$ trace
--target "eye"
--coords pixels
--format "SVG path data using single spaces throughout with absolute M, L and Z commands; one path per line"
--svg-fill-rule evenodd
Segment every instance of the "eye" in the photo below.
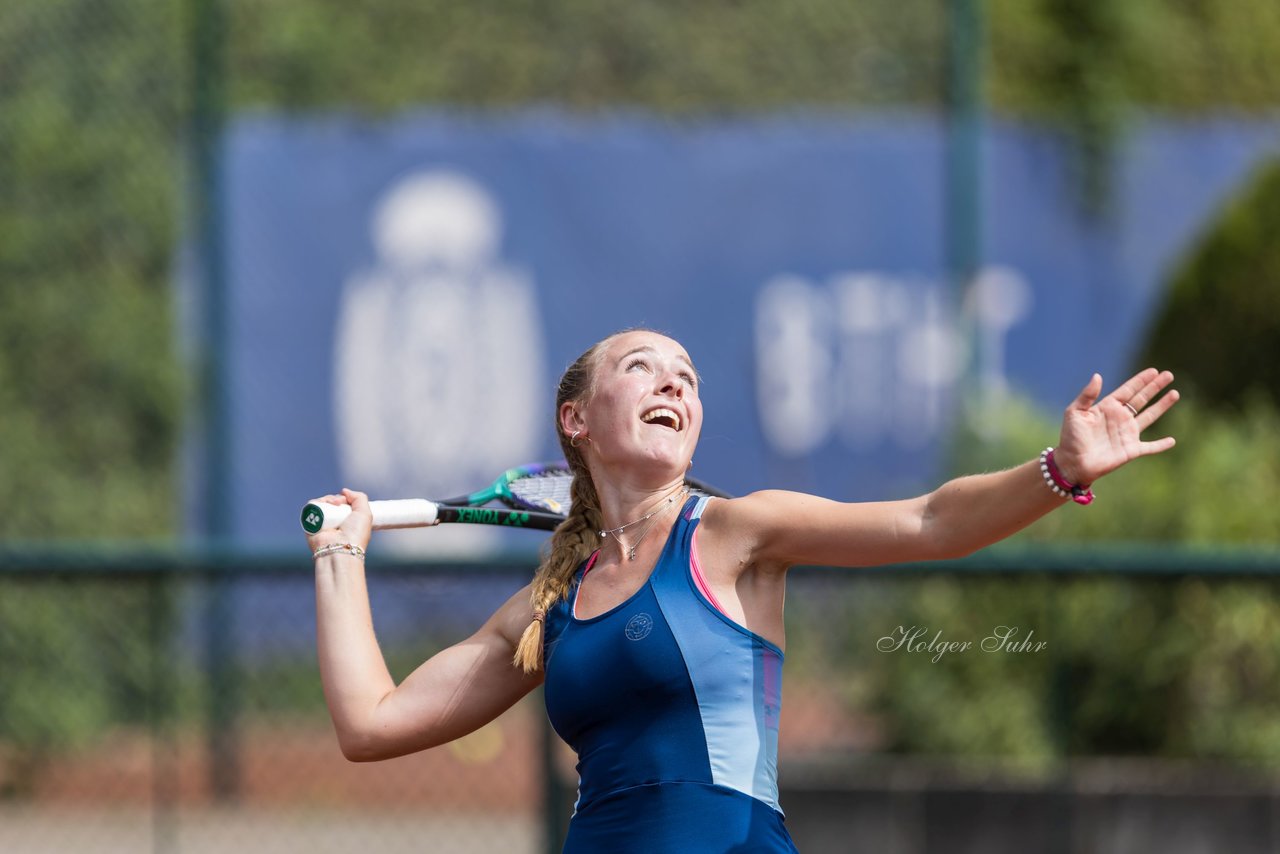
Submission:
M 686 384 L 693 388 L 697 388 L 697 379 L 693 374 L 686 372 L 682 372 L 680 376 Z
M 648 363 L 642 358 L 637 357 L 631 360 L 627 365 L 626 370 L 629 371 L 636 367 L 642 367 L 648 370 Z

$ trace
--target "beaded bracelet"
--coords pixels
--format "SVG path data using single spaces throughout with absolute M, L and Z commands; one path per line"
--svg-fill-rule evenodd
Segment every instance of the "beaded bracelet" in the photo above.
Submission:
M 331 554 L 340 553 L 350 554 L 363 560 L 366 554 L 364 549 L 351 543 L 339 542 L 323 546 L 316 550 L 313 554 L 313 558 L 317 559 Z
M 1093 501 L 1095 496 L 1090 487 L 1069 483 L 1062 475 L 1060 470 L 1054 462 L 1054 447 L 1047 447 L 1040 455 L 1040 468 L 1046 483 L 1055 494 L 1065 499 L 1069 498 L 1078 504 L 1087 505 Z

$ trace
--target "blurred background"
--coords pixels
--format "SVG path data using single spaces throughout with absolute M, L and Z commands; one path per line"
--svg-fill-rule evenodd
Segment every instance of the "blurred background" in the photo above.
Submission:
M 788 657 L 780 752 L 782 805 L 804 852 L 1280 852 L 1280 549 L 1280 159 L 1280 6 L 1270 0 L 862 0 L 444 3 L 431 0 L 7 0 L 0 8 L 0 537 L 0 850 L 18 852 L 557 851 L 573 798 L 572 758 L 549 732 L 536 695 L 473 736 L 414 757 L 366 766 L 344 762 L 333 738 L 316 673 L 310 560 L 296 522 L 300 504 L 343 483 L 384 497 L 451 495 L 480 487 L 509 465 L 556 456 L 550 404 L 560 370 L 596 340 L 621 327 L 650 325 L 680 338 L 703 373 L 707 417 L 694 473 L 732 492 L 781 486 L 852 500 L 918 495 L 949 475 L 1015 465 L 1056 441 L 1059 414 L 1096 369 L 1110 388 L 1147 363 L 1174 370 L 1185 401 L 1151 432 L 1178 436 L 1177 449 L 1108 477 L 1090 508 L 1069 506 L 1008 542 L 960 562 L 876 569 L 796 569 L 788 594 Z M 379 637 L 396 677 L 470 632 L 532 573 L 539 536 L 439 529 L 375 537 L 369 569 Z

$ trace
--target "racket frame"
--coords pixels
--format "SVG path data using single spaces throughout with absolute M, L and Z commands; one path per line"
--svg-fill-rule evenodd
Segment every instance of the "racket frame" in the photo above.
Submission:
M 563 461 L 530 464 L 506 470 L 488 487 L 468 494 L 438 501 L 411 499 L 371 502 L 376 511 L 378 505 L 403 504 L 419 505 L 416 512 L 404 515 L 405 521 L 382 524 L 375 523 L 375 530 L 381 530 L 410 527 L 429 527 L 444 523 L 480 524 L 551 531 L 564 521 L 565 515 L 548 508 L 549 504 L 526 501 L 510 489 L 510 485 L 523 478 L 553 475 L 563 477 L 571 471 Z M 350 513 L 349 506 L 312 502 L 302 507 L 301 520 L 303 530 L 310 534 L 337 527 Z M 729 497 L 726 493 L 688 477 L 686 483 L 694 493 L 718 497 Z M 505 507 L 484 506 L 494 501 L 500 501 Z M 550 505 L 560 503 L 550 499 Z

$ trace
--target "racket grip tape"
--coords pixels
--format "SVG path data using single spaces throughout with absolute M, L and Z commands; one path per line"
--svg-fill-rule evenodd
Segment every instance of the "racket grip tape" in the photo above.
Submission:
M 434 526 L 438 521 L 438 506 L 433 502 L 423 499 L 371 500 L 370 507 L 373 518 L 373 528 L 377 530 Z M 336 505 L 319 502 L 313 502 L 304 506 L 301 516 L 302 527 L 308 533 L 316 533 L 322 530 L 337 528 L 350 515 L 351 509 L 349 505 Z

